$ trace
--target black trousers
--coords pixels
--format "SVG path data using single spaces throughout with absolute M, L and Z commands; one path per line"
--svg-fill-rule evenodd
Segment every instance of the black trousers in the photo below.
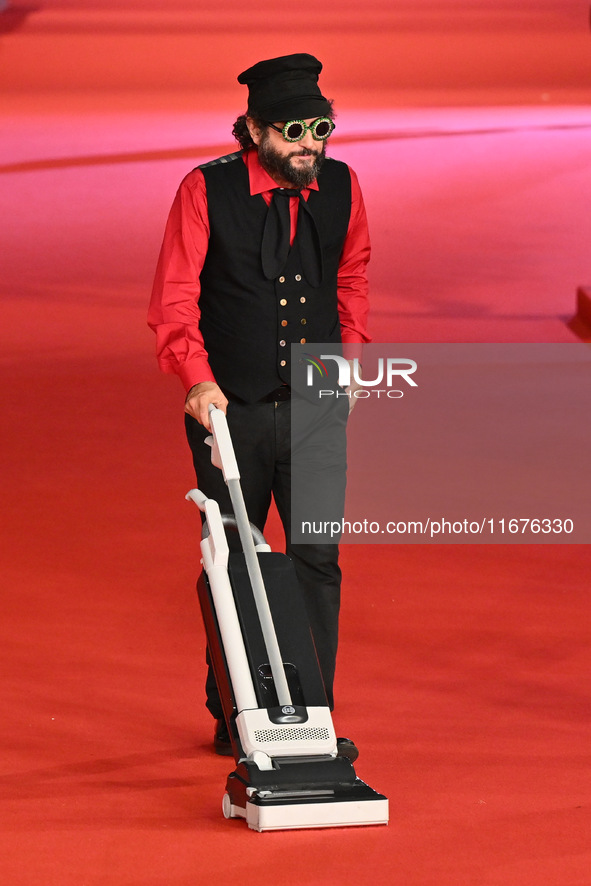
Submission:
M 231 400 L 227 412 L 227 419 L 240 474 L 240 481 L 250 521 L 263 530 L 273 496 L 285 531 L 287 555 L 292 559 L 303 594 L 330 707 L 334 707 L 333 687 L 337 653 L 341 579 L 338 544 L 292 544 L 290 538 L 292 511 L 292 437 L 291 430 L 292 402 L 288 401 L 247 404 Z M 324 416 L 313 421 L 313 428 L 303 431 L 298 442 L 298 495 L 305 501 L 307 497 L 306 489 L 320 500 L 330 498 L 332 514 L 343 512 L 346 468 L 345 441 L 347 405 L 336 401 L 323 409 Z M 206 496 L 217 500 L 222 513 L 232 513 L 229 494 L 221 471 L 211 464 L 211 449 L 204 442 L 209 433 L 191 416 L 186 415 L 186 430 L 193 457 L 198 487 Z M 214 717 L 221 718 L 223 713 L 211 667 L 206 682 L 207 706 Z

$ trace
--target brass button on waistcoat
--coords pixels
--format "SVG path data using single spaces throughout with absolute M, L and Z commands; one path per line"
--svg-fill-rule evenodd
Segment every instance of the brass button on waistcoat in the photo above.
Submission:
M 285 299 L 281 299 L 280 301 L 280 305 L 282 306 L 286 306 L 287 304 L 287 300 Z
M 284 276 L 280 276 L 278 282 L 280 283 L 284 283 L 286 279 Z
M 302 318 L 300 322 L 301 322 L 301 325 L 306 325 L 307 321 L 305 318 Z
M 286 365 L 287 360 L 283 360 L 279 362 L 282 367 L 285 367 Z
M 295 280 L 298 282 L 300 282 L 302 278 L 300 274 L 296 274 L 298 275 L 295 275 Z
M 305 303 L 306 302 L 306 298 L 305 297 L 301 297 L 300 300 L 301 303 Z
M 285 347 L 286 343 L 286 341 L 285 340 L 281 340 L 279 343 L 279 344 L 281 347 Z
M 300 344 L 304 344 L 306 343 L 306 339 L 305 338 L 301 338 L 300 340 Z
M 286 320 L 282 320 L 281 322 L 281 326 L 284 327 L 288 325 L 288 321 Z

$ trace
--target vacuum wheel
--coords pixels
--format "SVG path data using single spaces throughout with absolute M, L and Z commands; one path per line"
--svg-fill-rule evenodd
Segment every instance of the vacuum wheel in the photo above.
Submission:
M 224 818 L 228 819 L 232 818 L 232 805 L 229 793 L 225 792 L 223 797 L 222 804 L 222 810 Z

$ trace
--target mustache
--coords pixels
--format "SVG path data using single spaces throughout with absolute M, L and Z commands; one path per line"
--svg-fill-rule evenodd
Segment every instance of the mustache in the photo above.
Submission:
M 290 156 L 311 156 L 318 157 L 323 152 L 308 148 L 303 148 L 299 151 L 295 151 L 291 152 Z

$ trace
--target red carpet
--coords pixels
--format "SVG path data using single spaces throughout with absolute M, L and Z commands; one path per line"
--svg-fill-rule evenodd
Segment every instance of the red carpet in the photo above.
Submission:
M 389 827 L 259 834 L 221 816 L 221 798 L 230 763 L 210 753 L 211 726 L 203 706 L 203 638 L 194 586 L 198 571 L 197 514 L 182 498 L 194 481 L 183 433 L 180 383 L 158 374 L 144 314 L 166 213 L 181 176 L 198 162 L 231 148 L 228 124 L 243 105 L 234 74 L 257 58 L 306 48 L 322 57 L 339 112 L 331 153 L 355 166 L 364 189 L 374 245 L 372 333 L 377 341 L 578 341 L 570 327 L 578 285 L 590 284 L 589 31 L 579 4 L 383 3 L 372 1 L 361 24 L 354 6 L 342 2 L 312 12 L 309 23 L 283 16 L 294 35 L 280 44 L 270 3 L 227 6 L 231 26 L 211 7 L 137 2 L 15 4 L 0 37 L 2 135 L 3 443 L 2 651 L 1 880 L 12 886 L 181 886 L 225 880 L 298 884 L 385 882 L 408 886 L 588 886 L 591 868 L 589 779 L 591 710 L 588 593 L 591 562 L 587 546 L 351 546 L 343 549 L 345 583 L 335 722 L 339 734 L 351 735 L 362 748 L 357 773 L 391 798 Z

